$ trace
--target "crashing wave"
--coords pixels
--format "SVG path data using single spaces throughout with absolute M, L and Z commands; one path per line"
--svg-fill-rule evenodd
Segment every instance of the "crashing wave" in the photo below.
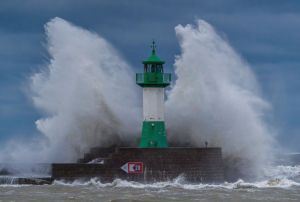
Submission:
M 245 182 L 241 179 L 236 182 L 232 183 L 225 182 L 225 183 L 217 185 L 215 184 L 201 184 L 203 183 L 196 184 L 192 184 L 186 183 L 184 176 L 180 174 L 180 176 L 172 181 L 158 182 L 149 184 L 145 184 L 133 181 L 128 181 L 119 179 L 115 179 L 112 183 L 103 183 L 97 178 L 90 179 L 89 181 L 83 181 L 79 179 L 74 181 L 75 182 L 54 181 L 53 185 L 74 186 L 87 186 L 110 187 L 121 187 L 125 188 L 125 187 L 142 189 L 147 188 L 155 188 L 159 189 L 164 188 L 179 188 L 191 190 L 212 189 L 244 189 L 267 188 L 283 188 L 296 187 L 300 187 L 300 183 L 284 178 L 285 179 L 271 179 L 259 182 L 249 183 Z

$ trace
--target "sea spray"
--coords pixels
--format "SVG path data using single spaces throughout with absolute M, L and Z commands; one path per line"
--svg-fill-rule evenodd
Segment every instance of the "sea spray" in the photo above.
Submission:
M 49 63 L 30 78 L 30 82 L 33 95 L 34 105 L 43 112 L 44 117 L 36 122 L 37 127 L 49 141 L 41 141 L 33 145 L 34 149 L 29 149 L 26 145 L 12 144 L 9 151 L 3 152 L 16 161 L 51 162 L 74 162 L 93 146 L 109 146 L 115 144 L 124 143 L 128 146 L 137 146 L 140 135 L 142 109 L 141 108 L 141 95 L 138 87 L 135 83 L 135 73 L 130 66 L 120 57 L 118 52 L 104 39 L 93 33 L 73 25 L 59 18 L 55 18 L 45 25 L 47 41 L 46 46 L 50 56 Z M 171 145 L 203 147 L 206 140 L 209 147 L 216 146 L 222 147 L 226 165 L 236 178 L 238 173 L 255 175 L 270 154 L 273 142 L 273 137 L 264 121 L 264 114 L 270 110 L 271 106 L 261 98 L 258 85 L 248 65 L 230 46 L 225 40 L 220 37 L 210 25 L 201 20 L 197 20 L 198 27 L 194 28 L 190 24 L 185 27 L 180 25 L 174 28 L 180 43 L 182 54 L 176 57 L 174 66 L 177 79 L 175 83 L 167 93 L 166 110 L 166 123 L 168 140 Z
M 239 173 L 253 176 L 258 174 L 267 158 L 271 155 L 273 141 L 273 136 L 264 120 L 264 115 L 270 111 L 271 107 L 269 103 L 262 99 L 256 79 L 247 63 L 235 52 L 228 42 L 219 36 L 211 25 L 202 20 L 196 20 L 198 27 L 194 27 L 190 25 L 184 26 L 179 25 L 174 29 L 179 40 L 182 54 L 176 57 L 174 66 L 177 79 L 175 83 L 167 93 L 166 110 L 166 120 L 167 134 L 170 142 L 176 145 L 189 145 L 197 147 L 202 147 L 207 140 L 210 147 L 222 147 L 223 151 L 223 156 L 230 161 L 235 163 L 234 168 Z
M 133 70 L 119 55 L 117 51 L 104 39 L 95 34 L 81 28 L 75 26 L 59 18 L 55 18 L 45 25 L 47 40 L 46 46 L 51 57 L 48 65 L 40 73 L 34 74 L 31 78 L 32 83 L 31 88 L 35 95 L 33 98 L 35 106 L 46 113 L 46 117 L 36 122 L 37 129 L 44 133 L 50 141 L 49 151 L 45 157 L 55 162 L 73 162 L 94 146 L 109 146 L 122 142 L 127 142 L 137 136 L 139 121 L 141 111 L 135 83 Z
M 280 165 L 276 166 L 268 166 L 263 169 L 263 174 L 266 178 L 270 179 L 281 179 L 286 178 L 293 179 L 300 176 L 300 166 L 285 166 Z

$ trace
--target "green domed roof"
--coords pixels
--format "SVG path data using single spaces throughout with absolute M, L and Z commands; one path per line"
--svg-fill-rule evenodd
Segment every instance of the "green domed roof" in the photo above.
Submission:
M 164 64 L 165 62 L 166 61 L 162 61 L 156 56 L 155 51 L 154 47 L 155 48 L 157 46 L 154 46 L 155 42 L 153 40 L 152 44 L 153 42 L 153 46 L 150 46 L 153 48 L 152 52 L 152 56 L 151 54 L 150 56 L 146 61 L 142 61 L 143 64 Z
M 151 64 L 149 63 L 154 64 L 152 63 L 159 64 L 164 64 L 165 62 L 160 60 L 156 55 L 157 54 L 152 54 L 147 60 L 142 62 L 144 64 Z

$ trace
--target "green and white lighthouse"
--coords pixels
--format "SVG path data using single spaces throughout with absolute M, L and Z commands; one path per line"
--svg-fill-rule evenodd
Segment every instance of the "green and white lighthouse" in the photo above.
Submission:
M 165 110 L 164 103 L 164 88 L 170 85 L 171 81 L 171 74 L 168 73 L 164 73 L 164 66 L 165 62 L 160 60 L 155 53 L 155 43 L 153 40 L 152 54 L 147 60 L 142 62 L 144 65 L 144 73 L 136 73 L 136 83 L 143 88 L 143 122 L 142 133 L 139 148 L 161 148 L 168 147 L 165 130 L 164 115 Z

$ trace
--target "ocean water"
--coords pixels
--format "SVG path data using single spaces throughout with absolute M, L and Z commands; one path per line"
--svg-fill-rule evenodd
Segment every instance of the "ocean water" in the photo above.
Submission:
M 231 183 L 226 182 L 222 184 L 215 185 L 211 184 L 193 184 L 185 182 L 184 176 L 180 176 L 176 179 L 172 181 L 152 183 L 153 184 L 143 184 L 136 182 L 117 179 L 110 183 L 102 183 L 96 178 L 84 182 L 79 180 L 72 183 L 67 183 L 63 181 L 56 181 L 51 185 L 19 185 L 13 184 L 13 180 L 9 181 L 5 184 L 0 184 L 0 201 L 108 201 L 120 202 L 127 201 L 212 201 L 300 201 L 300 166 L 275 166 L 265 168 L 265 175 L 263 180 L 255 182 L 245 182 L 241 179 L 235 182 Z M 2 176 L 1 180 L 14 177 Z

